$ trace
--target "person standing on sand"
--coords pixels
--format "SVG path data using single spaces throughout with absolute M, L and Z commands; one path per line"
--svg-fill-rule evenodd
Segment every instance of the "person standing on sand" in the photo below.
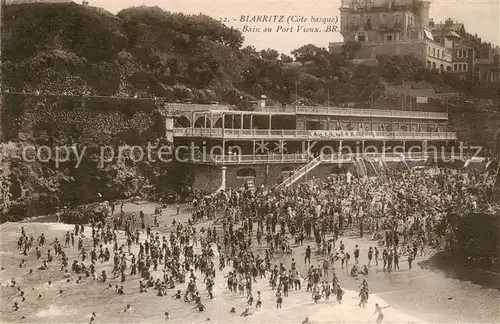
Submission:
M 371 265 L 371 263 L 373 256 L 373 250 L 372 246 L 369 247 L 368 256 L 368 267 L 372 266 Z
M 374 314 L 377 313 L 379 314 L 376 321 L 379 324 L 381 323 L 384 317 L 382 310 L 383 309 L 387 308 L 390 306 L 380 307 L 378 303 L 375 304 L 376 309 L 374 313 Z
M 257 301 L 255 306 L 257 309 L 261 307 L 262 307 L 261 294 L 261 293 L 259 290 L 257 293 Z
M 412 265 L 413 257 L 412 253 L 410 252 L 408 256 L 408 262 L 409 270 L 413 269 L 412 268 Z
M 323 262 L 323 275 L 328 281 L 329 277 L 329 269 L 330 265 L 327 259 L 325 257 L 325 260 Z
M 348 272 L 348 267 L 350 258 L 350 254 L 347 252 L 345 252 L 345 263 L 346 269 Z
M 282 305 L 282 295 L 279 289 L 278 290 L 276 294 L 277 299 L 276 300 L 276 307 L 277 309 L 281 309 Z
M 305 264 L 309 263 L 310 265 L 311 257 L 311 249 L 309 245 L 308 245 L 306 249 L 305 254 L 304 262 Z
M 394 270 L 398 270 L 399 272 L 399 256 L 396 248 L 395 247 L 393 256 L 394 262 Z
M 337 285 L 337 290 L 336 294 L 337 296 L 337 300 L 338 304 L 341 304 L 342 302 L 343 297 L 344 293 L 345 292 L 341 289 L 340 285 Z

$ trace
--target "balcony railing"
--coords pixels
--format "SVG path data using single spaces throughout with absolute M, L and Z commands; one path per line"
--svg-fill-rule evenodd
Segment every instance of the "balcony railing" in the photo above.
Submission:
M 175 137 L 205 137 L 235 139 L 252 139 L 256 138 L 269 139 L 298 139 L 302 138 L 313 139 L 328 139 L 337 140 L 346 139 L 355 140 L 359 139 L 363 140 L 422 140 L 426 139 L 435 140 L 454 140 L 457 138 L 455 132 L 424 132 L 382 131 L 349 131 L 317 130 L 273 130 L 247 129 L 195 128 L 175 128 L 173 133 Z
M 266 154 L 244 155 L 210 155 L 194 154 L 184 156 L 179 162 L 183 162 L 215 165 L 230 164 L 251 164 L 268 163 L 272 164 L 287 163 L 296 163 L 301 164 L 308 163 L 318 157 L 311 154 Z M 394 153 L 371 153 L 365 153 L 325 154 L 321 155 L 321 163 L 346 163 L 351 162 L 356 159 L 365 158 L 382 158 L 387 161 L 388 160 L 415 159 L 427 159 L 433 156 L 433 153 L 416 152 Z M 438 157 L 442 156 L 449 159 L 453 158 L 459 160 L 464 160 L 462 156 L 455 154 L 442 152 Z
M 353 116 L 376 117 L 410 118 L 431 119 L 448 119 L 448 113 L 444 112 L 435 112 L 413 111 L 389 110 L 353 108 L 328 107 L 316 106 L 291 106 L 279 107 L 274 106 L 272 107 L 256 107 L 256 111 L 272 113 L 285 113 L 308 114 L 335 115 L 338 116 Z
M 306 163 L 310 161 L 310 155 L 306 154 L 266 154 L 244 155 L 206 155 L 197 154 L 190 156 L 185 156 L 181 162 L 186 162 L 206 164 L 247 164 L 270 163 Z
M 411 24 L 409 23 L 407 24 L 407 28 L 410 29 L 418 28 L 422 28 L 422 24 L 420 23 L 415 22 Z
M 235 109 L 235 105 L 210 104 L 193 104 L 171 103 L 167 103 L 167 107 L 174 110 L 181 111 L 197 111 L 218 110 L 230 110 Z

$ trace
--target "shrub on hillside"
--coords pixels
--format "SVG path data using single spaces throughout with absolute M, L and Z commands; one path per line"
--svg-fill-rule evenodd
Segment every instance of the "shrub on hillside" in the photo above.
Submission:
M 72 224 L 88 224 L 94 221 L 98 222 L 102 220 L 106 217 L 104 209 L 102 204 L 97 203 L 90 204 L 79 206 L 69 209 L 64 210 L 61 214 L 60 219 L 63 223 Z

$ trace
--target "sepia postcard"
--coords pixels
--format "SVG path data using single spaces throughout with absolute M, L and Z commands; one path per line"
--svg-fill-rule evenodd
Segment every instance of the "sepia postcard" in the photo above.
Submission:
M 500 323 L 500 2 L 496 0 L 224 0 L 74 0 L 1 0 L 0 66 L 0 323 L 271 323 L 276 324 L 371 323 Z

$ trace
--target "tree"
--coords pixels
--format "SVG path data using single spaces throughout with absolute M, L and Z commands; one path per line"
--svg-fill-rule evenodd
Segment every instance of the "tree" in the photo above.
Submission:
M 250 45 L 248 46 L 247 46 L 241 50 L 244 54 L 250 55 L 253 54 L 257 54 L 257 51 L 255 47 Z
M 222 44 L 230 47 L 235 50 L 238 50 L 242 45 L 244 41 L 244 38 L 242 34 L 239 30 L 236 30 L 231 27 L 230 29 L 225 28 L 222 34 L 221 41 Z
M 296 61 L 304 62 L 313 60 L 316 55 L 327 52 L 325 48 L 321 48 L 311 44 L 309 44 L 301 47 L 291 52 L 291 54 L 295 57 Z
M 275 60 L 278 58 L 279 54 L 280 53 L 275 50 L 270 48 L 263 50 L 260 51 L 260 55 L 263 59 L 268 60 Z
M 285 63 L 289 63 L 293 62 L 293 58 L 288 55 L 282 53 L 280 56 L 280 58 L 281 62 Z

